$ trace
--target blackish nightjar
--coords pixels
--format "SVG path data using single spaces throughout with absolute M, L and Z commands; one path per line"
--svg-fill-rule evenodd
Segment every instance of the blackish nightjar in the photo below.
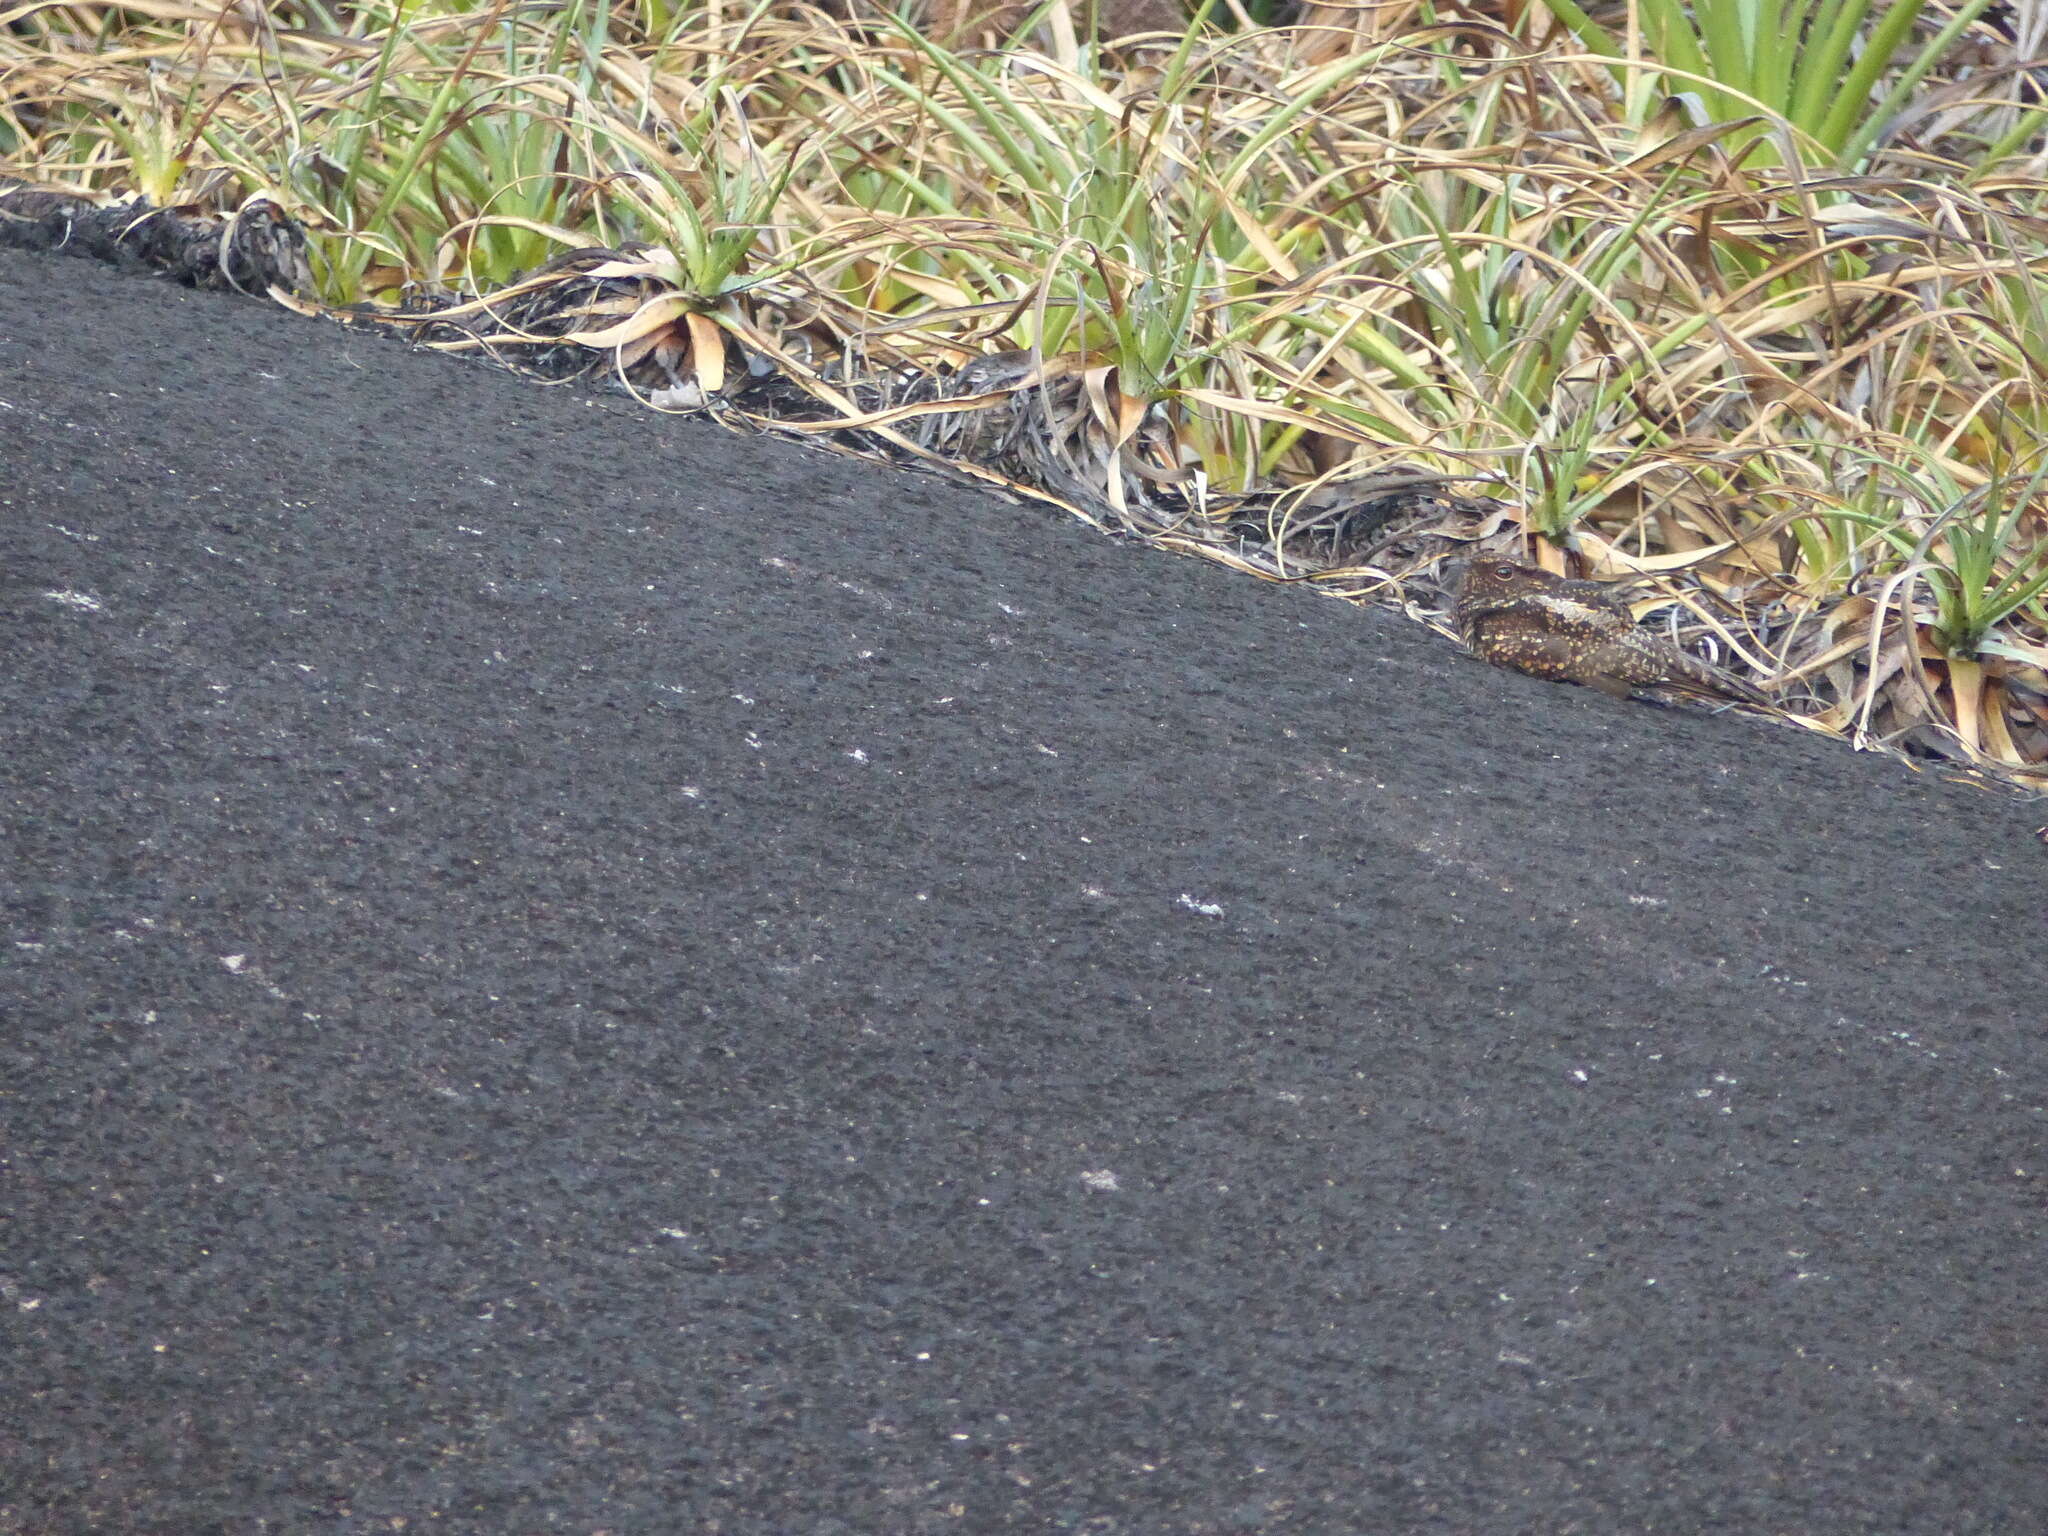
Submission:
M 1625 699 L 1636 689 L 1656 687 L 1768 706 L 1770 701 L 1757 689 L 1638 627 L 1626 602 L 1608 583 L 1569 579 L 1503 558 L 1468 560 L 1455 585 L 1451 621 L 1468 646 L 1486 661 L 1549 680 L 1577 682 Z

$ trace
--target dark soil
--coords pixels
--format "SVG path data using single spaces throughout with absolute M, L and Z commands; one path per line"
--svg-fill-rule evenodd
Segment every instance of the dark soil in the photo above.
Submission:
M 0 252 L 0 887 L 7 915 L 0 986 L 0 1532 L 228 1532 L 2017 1532 L 2048 1523 L 2045 1252 L 2048 810 L 1739 715 L 1657 710 L 1489 669 L 1397 621 L 1105 537 L 1046 510 L 588 397 L 85 263 Z
M 263 295 L 274 285 L 290 291 L 311 289 L 303 229 L 267 199 L 257 199 L 241 212 L 224 218 L 185 208 L 158 208 L 143 196 L 106 202 L 22 183 L 0 173 L 0 247 L 56 251 L 95 258 L 125 270 L 158 271 L 190 286 Z

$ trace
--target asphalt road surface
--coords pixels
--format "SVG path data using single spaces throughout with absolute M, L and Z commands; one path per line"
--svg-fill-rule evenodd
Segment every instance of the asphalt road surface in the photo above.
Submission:
M 2048 852 L 2031 835 L 2048 808 L 1749 718 L 1634 705 L 1485 668 L 1420 628 L 1100 535 L 1052 511 L 515 378 L 75 259 L 0 253 L 0 1532 L 477 1533 L 2027 1532 L 2048 1529 Z

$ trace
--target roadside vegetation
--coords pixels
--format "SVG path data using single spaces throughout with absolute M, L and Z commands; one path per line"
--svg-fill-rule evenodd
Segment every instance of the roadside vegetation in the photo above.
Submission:
M 1125 33 L 1063 4 L 987 17 L 650 0 L 0 2 L 0 168 L 30 183 L 228 218 L 267 202 L 307 232 L 311 291 L 276 296 L 302 309 L 360 306 L 426 341 L 556 373 L 606 370 L 660 408 L 744 417 L 900 458 L 943 460 L 1170 546 L 1434 617 L 1446 560 L 1507 550 L 1575 574 L 1640 581 L 1638 615 L 1760 685 L 1810 726 L 2048 786 L 2048 80 L 2039 8 L 1831 0 L 1526 0 L 1269 11 L 1211 6 L 1188 29 Z

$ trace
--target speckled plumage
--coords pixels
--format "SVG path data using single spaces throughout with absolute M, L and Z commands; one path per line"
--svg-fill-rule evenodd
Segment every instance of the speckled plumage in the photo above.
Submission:
M 1580 683 L 1623 698 L 1637 688 L 1656 687 L 1727 697 L 1761 705 L 1769 701 L 1751 685 L 1724 673 L 1638 627 L 1626 602 L 1607 583 L 1573 580 L 1501 558 L 1468 561 L 1458 582 L 1450 618 L 1470 649 L 1489 662 L 1546 679 Z

